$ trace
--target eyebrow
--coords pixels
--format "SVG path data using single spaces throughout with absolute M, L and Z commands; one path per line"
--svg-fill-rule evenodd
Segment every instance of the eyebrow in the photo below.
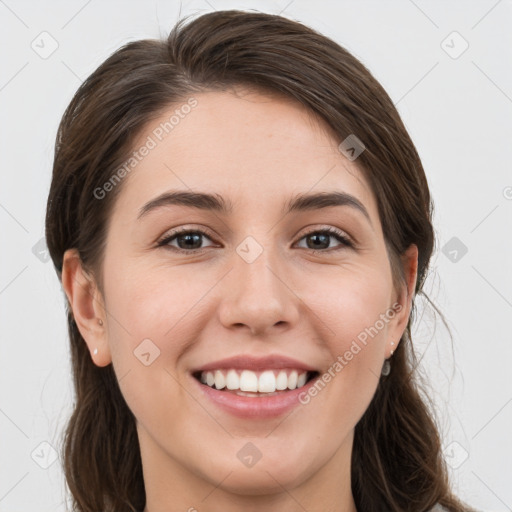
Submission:
M 138 218 L 139 219 L 154 210 L 162 207 L 174 205 L 184 206 L 202 210 L 211 211 L 226 215 L 233 211 L 233 205 L 231 201 L 223 198 L 222 195 L 199 192 L 183 191 L 169 191 L 146 203 L 139 211 Z M 344 192 L 332 191 L 334 192 L 325 192 L 298 194 L 292 197 L 285 205 L 282 213 L 285 215 L 294 211 L 308 211 L 332 207 L 347 206 L 352 208 L 363 214 L 373 227 L 369 213 L 359 199 L 352 195 Z

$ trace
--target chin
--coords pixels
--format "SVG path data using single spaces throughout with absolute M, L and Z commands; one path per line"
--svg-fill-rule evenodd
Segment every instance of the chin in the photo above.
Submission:
M 283 493 L 283 488 L 291 489 L 297 486 L 300 482 L 296 475 L 292 475 L 292 465 L 287 469 L 277 469 L 268 463 L 268 467 L 263 466 L 258 469 L 254 467 L 249 469 L 231 469 L 232 473 L 223 481 L 221 485 L 224 490 L 231 493 L 239 495 L 269 495 Z M 217 479 L 219 475 L 215 475 Z

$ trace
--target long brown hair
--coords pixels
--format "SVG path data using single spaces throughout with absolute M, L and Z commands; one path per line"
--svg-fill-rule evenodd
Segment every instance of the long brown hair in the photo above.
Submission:
M 181 19 L 166 40 L 144 40 L 128 43 L 114 53 L 80 86 L 63 116 L 57 134 L 53 173 L 46 214 L 46 241 L 60 279 L 64 252 L 70 248 L 78 249 L 84 267 L 91 270 L 102 290 L 101 270 L 108 219 L 122 182 L 100 200 L 94 192 L 124 163 L 140 130 L 164 109 L 197 93 L 243 85 L 295 99 L 325 121 L 340 142 L 352 133 L 366 146 L 357 160 L 375 195 L 396 286 L 405 283 L 400 257 L 411 244 L 417 245 L 419 253 L 416 293 L 421 294 L 435 240 L 431 219 L 433 207 L 422 163 L 391 99 L 362 63 L 335 42 L 300 23 L 277 15 L 231 10 L 208 13 L 192 20 Z M 390 375 L 381 379 L 372 402 L 356 427 L 352 459 L 352 489 L 358 511 L 427 511 L 437 503 L 454 512 L 462 512 L 463 506 L 451 493 L 436 422 L 420 391 L 411 341 L 411 327 L 415 312 L 414 304 L 408 326 L 392 358 Z M 76 402 L 63 439 L 65 477 L 72 496 L 73 510 L 83 512 L 141 510 L 146 506 L 141 459 L 134 417 L 123 398 L 112 365 L 101 368 L 94 364 L 67 304 L 67 311 Z

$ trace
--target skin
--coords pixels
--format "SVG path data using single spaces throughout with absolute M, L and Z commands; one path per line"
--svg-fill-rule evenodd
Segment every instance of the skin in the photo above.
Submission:
M 182 511 L 350 511 L 356 510 L 351 490 L 350 467 L 354 428 L 375 393 L 384 360 L 390 357 L 407 325 L 417 272 L 417 248 L 413 244 L 402 257 L 407 283 L 395 290 L 375 198 L 360 169 L 337 150 L 340 140 L 298 103 L 277 96 L 239 90 L 196 94 L 198 105 L 125 177 L 110 220 L 103 264 L 103 294 L 93 276 L 82 268 L 75 249 L 65 252 L 63 285 L 81 333 L 97 366 L 113 364 L 122 392 L 137 421 L 147 499 L 145 512 Z M 203 396 L 191 380 L 189 369 L 242 352 L 257 355 L 276 353 L 299 359 L 325 372 L 363 330 L 372 325 L 396 302 L 403 307 L 309 404 L 296 407 L 287 417 L 244 420 L 221 410 Z M 137 220 L 139 208 L 165 191 L 187 190 L 215 192 L 232 201 L 235 209 L 227 215 L 174 205 L 160 208 Z M 283 205 L 294 193 L 344 191 L 358 198 L 368 211 L 371 223 L 356 209 L 346 206 L 282 214 Z M 210 231 L 196 243 L 205 251 L 195 256 L 156 246 L 157 241 L 178 227 Z M 307 235 L 329 227 L 339 228 L 355 241 L 355 248 L 347 247 L 332 236 L 317 250 Z M 260 256 L 250 264 L 240 257 L 235 248 L 250 235 L 264 248 Z M 148 337 L 161 351 L 160 355 L 147 367 L 132 353 Z M 250 469 L 241 463 L 236 453 L 249 441 L 262 453 L 262 458 Z M 134 147 L 140 147 L 154 127 L 170 117 L 175 105 L 146 127 Z M 170 245 L 180 248 L 176 237 Z

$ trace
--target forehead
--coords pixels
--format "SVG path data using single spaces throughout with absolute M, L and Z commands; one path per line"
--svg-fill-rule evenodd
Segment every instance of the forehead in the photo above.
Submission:
M 193 101 L 187 98 L 167 108 L 145 126 L 133 146 L 134 152 L 146 145 L 151 147 L 134 167 L 125 180 L 117 208 L 127 207 L 131 210 L 140 208 L 141 204 L 168 190 L 192 190 L 207 191 L 225 196 L 236 210 L 257 203 L 272 209 L 274 204 L 279 208 L 295 194 L 335 190 L 351 193 L 365 205 L 371 216 L 377 215 L 375 202 L 367 182 L 358 166 L 344 157 L 338 149 L 339 140 L 329 126 L 297 101 L 279 95 L 240 89 L 229 91 L 211 91 L 193 95 Z

